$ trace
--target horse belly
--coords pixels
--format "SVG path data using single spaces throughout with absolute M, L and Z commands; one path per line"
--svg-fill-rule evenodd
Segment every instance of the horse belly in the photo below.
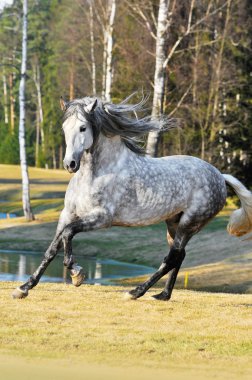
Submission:
M 163 221 L 179 213 L 183 210 L 185 202 L 183 198 L 178 201 L 178 198 L 172 197 L 172 195 L 168 196 L 165 194 L 153 194 L 150 190 L 149 192 L 145 192 L 143 196 L 140 196 L 133 200 L 132 197 L 125 197 L 123 203 L 117 210 L 114 216 L 113 221 L 113 225 L 128 226 L 142 226 L 149 225 Z

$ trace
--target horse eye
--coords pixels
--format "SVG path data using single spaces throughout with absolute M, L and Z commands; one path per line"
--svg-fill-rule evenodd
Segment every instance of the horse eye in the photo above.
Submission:
M 80 132 L 85 132 L 86 131 L 86 127 L 82 126 L 81 128 L 80 126 Z

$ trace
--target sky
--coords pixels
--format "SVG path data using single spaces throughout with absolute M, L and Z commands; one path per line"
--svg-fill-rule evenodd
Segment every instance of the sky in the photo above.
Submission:
M 4 6 L 12 3 L 12 0 L 0 0 L 0 12 L 2 10 Z

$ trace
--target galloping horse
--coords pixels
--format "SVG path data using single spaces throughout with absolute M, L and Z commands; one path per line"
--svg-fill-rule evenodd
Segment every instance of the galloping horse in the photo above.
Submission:
M 83 269 L 74 260 L 72 250 L 72 239 L 76 233 L 114 226 L 145 226 L 165 220 L 167 227 L 167 237 L 170 248 L 169 253 L 164 259 L 159 268 L 146 282 L 127 293 L 130 298 L 135 299 L 140 297 L 163 276 L 169 273 L 164 290 L 153 298 L 160 300 L 169 300 L 181 265 L 185 256 L 185 247 L 189 240 L 224 207 L 226 196 L 226 183 L 232 187 L 240 199 L 242 208 L 233 212 L 229 221 L 228 230 L 230 234 L 241 236 L 252 231 L 252 194 L 236 179 L 230 175 L 221 174 L 216 168 L 204 161 L 190 156 L 174 156 L 159 158 L 148 157 L 137 143 L 136 138 L 151 131 L 162 130 L 165 120 L 153 120 L 147 117 L 139 118 L 137 112 L 142 110 L 143 102 L 133 105 L 127 104 L 128 99 L 117 105 L 94 98 L 86 97 L 82 99 L 76 99 L 67 103 L 61 100 L 64 116 L 63 128 L 66 141 L 66 152 L 63 166 L 71 173 L 76 173 L 71 179 L 66 192 L 64 208 L 60 216 L 55 237 L 47 250 L 41 263 L 29 280 L 14 291 L 13 298 L 23 298 L 28 295 L 28 291 L 36 285 L 49 264 L 63 244 L 64 250 L 64 264 L 70 271 L 73 283 L 76 287 L 82 284 L 84 277 Z

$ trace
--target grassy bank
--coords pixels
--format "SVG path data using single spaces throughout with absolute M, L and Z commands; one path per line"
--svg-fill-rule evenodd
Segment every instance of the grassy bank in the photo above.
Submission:
M 53 361 L 60 360 L 64 363 L 74 363 L 78 365 L 87 363 L 118 367 L 138 367 L 148 369 L 153 375 L 156 369 L 186 373 L 190 378 L 190 372 L 201 374 L 204 379 L 210 375 L 216 378 L 249 378 L 252 373 L 251 355 L 252 351 L 251 338 L 251 317 L 252 295 L 242 295 L 213 294 L 187 291 L 175 291 L 172 301 L 165 303 L 161 303 L 148 299 L 153 291 L 137 301 L 127 301 L 123 299 L 124 288 L 117 287 L 83 286 L 77 289 L 70 285 L 41 284 L 24 300 L 12 300 L 9 295 L 16 284 L 10 283 L 2 283 L 0 293 L 0 303 L 5 306 L 0 308 L 0 356 L 25 358 L 35 360 L 40 359 Z

